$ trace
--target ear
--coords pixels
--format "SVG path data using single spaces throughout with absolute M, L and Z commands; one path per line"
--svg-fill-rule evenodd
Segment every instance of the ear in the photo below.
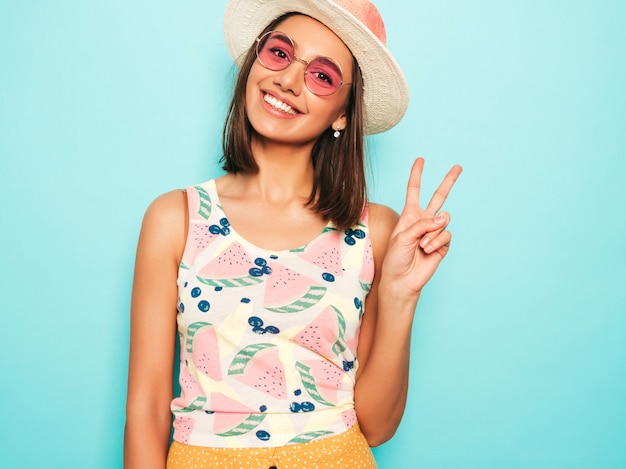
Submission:
M 345 113 L 342 113 L 341 115 L 332 122 L 331 126 L 333 130 L 337 130 L 342 131 L 347 127 L 347 117 Z

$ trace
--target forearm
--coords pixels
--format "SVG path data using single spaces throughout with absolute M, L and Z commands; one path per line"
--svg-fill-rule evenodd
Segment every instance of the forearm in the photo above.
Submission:
M 124 438 L 124 469 L 165 469 L 168 449 L 171 426 L 171 416 L 168 411 L 167 414 L 156 415 L 148 415 L 140 417 L 127 416 Z
M 401 420 L 405 408 L 408 386 L 411 330 L 417 298 L 404 298 L 391 288 L 387 288 L 381 283 L 378 295 L 378 316 L 370 352 L 366 362 L 359 371 L 355 389 L 355 406 L 360 426 L 372 447 L 383 443 L 393 436 Z

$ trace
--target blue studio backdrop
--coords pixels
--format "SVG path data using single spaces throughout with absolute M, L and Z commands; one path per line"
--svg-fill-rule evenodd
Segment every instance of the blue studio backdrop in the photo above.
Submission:
M 425 156 L 424 201 L 453 163 L 465 168 L 445 207 L 452 213 L 452 250 L 423 294 L 414 323 L 409 399 L 404 420 L 393 440 L 374 450 L 381 468 L 573 469 L 626 468 L 626 249 L 621 239 L 626 228 L 624 176 L 626 169 L 626 3 L 618 0 L 420 0 L 413 2 L 377 1 L 386 22 L 389 46 L 407 75 L 412 93 L 408 115 L 395 129 L 369 139 L 371 198 L 401 211 L 410 164 L 416 156 Z M 144 209 L 159 193 L 219 176 L 220 135 L 234 72 L 220 29 L 225 0 L 0 0 L 0 239 L 1 383 L 0 468 L 108 469 L 121 467 L 128 343 L 129 303 L 135 246 Z

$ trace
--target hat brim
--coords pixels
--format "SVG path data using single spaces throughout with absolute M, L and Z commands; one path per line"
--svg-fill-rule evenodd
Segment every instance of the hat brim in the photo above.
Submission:
M 334 32 L 347 46 L 357 61 L 362 72 L 364 85 L 364 134 L 373 134 L 385 131 L 396 125 L 403 117 L 408 106 L 409 92 L 406 80 L 399 66 L 384 44 L 354 16 L 330 0 L 230 0 L 225 8 L 224 23 L 225 42 L 230 54 L 237 64 L 241 64 L 243 58 L 263 29 L 274 20 L 287 13 L 295 12 L 307 15 L 321 22 Z

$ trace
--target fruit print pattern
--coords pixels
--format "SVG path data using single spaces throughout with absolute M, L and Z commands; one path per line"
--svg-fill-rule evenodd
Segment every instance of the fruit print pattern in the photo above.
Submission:
M 171 402 L 174 417 L 174 439 L 179 442 L 208 447 L 272 447 L 311 441 L 345 432 L 356 423 L 353 388 L 359 363 L 356 352 L 363 307 L 375 272 L 365 210 L 360 224 L 343 232 L 330 224 L 308 244 L 291 250 L 269 251 L 252 244 L 238 234 L 221 207 L 214 180 L 186 189 L 189 211 L 189 230 L 178 278 L 178 331 L 180 339 L 180 376 L 181 394 Z

